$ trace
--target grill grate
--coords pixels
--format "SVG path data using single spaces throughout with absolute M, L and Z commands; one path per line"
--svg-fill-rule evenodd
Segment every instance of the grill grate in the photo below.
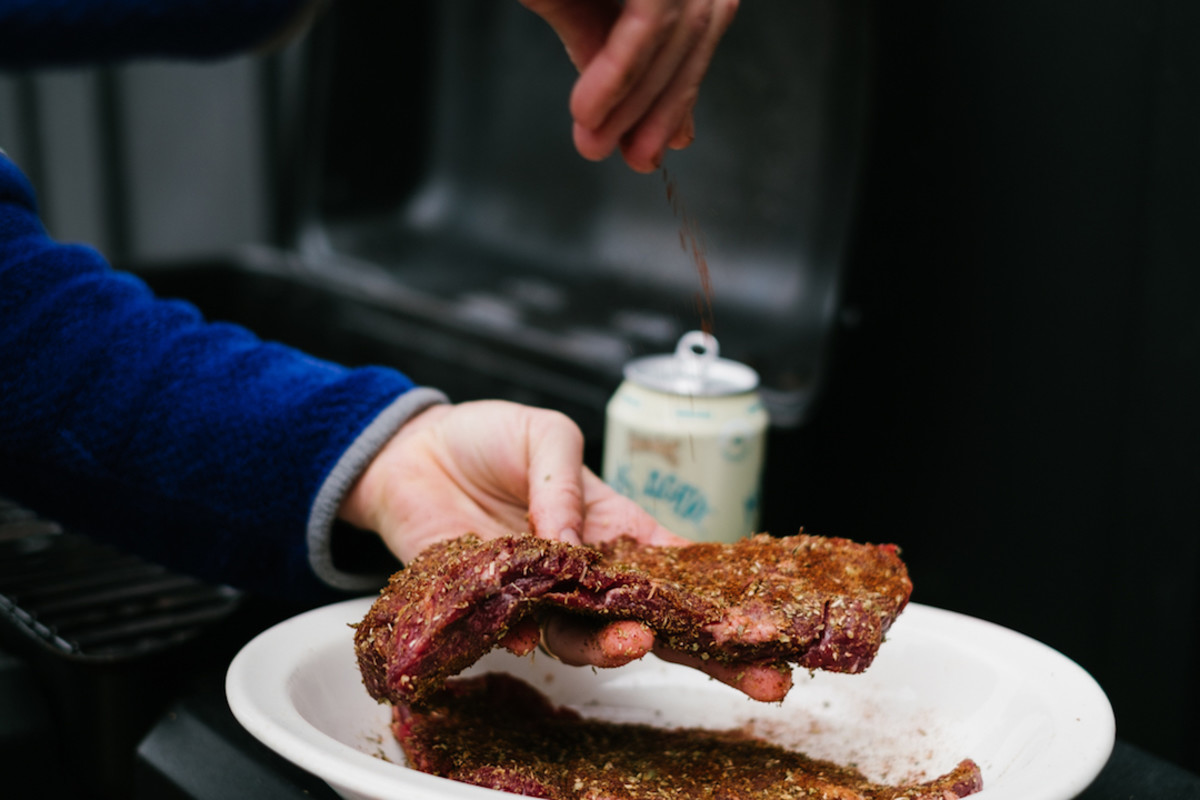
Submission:
M 76 660 L 112 662 L 138 658 L 173 647 L 198 636 L 207 626 L 228 616 L 239 604 L 242 595 L 230 587 L 214 586 L 119 551 L 42 518 L 23 507 L 0 496 L 0 619 L 42 649 Z

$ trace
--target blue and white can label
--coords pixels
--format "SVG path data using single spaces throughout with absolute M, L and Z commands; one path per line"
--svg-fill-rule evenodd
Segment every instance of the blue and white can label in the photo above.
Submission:
M 757 531 L 768 415 L 757 391 L 758 375 L 748 366 L 719 357 L 717 340 L 707 333 L 691 332 L 682 337 L 674 354 L 638 359 L 625 366 L 624 379 L 607 406 L 602 475 L 609 485 L 637 502 L 669 530 L 695 541 L 730 542 Z

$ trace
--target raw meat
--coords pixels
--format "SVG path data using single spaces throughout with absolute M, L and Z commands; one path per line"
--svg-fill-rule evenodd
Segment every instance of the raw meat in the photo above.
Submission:
M 462 671 L 499 644 L 512 627 L 534 615 L 565 611 L 603 620 L 638 620 L 653 628 L 659 641 L 676 650 L 730 663 L 756 662 L 855 673 L 869 667 L 887 630 L 908 601 L 913 586 L 895 547 L 804 535 L 778 538 L 762 534 L 731 544 L 700 543 L 683 547 L 646 547 L 626 538 L 594 547 L 574 546 L 521 534 L 483 541 L 472 535 L 436 544 L 392 577 L 355 632 L 355 648 L 366 689 L 378 700 L 419 706 L 432 697 L 448 677 Z
M 981 771 L 969 758 L 935 780 L 900 786 L 875 785 L 854 769 L 816 760 L 734 731 L 670 729 L 583 719 L 570 709 L 555 707 L 533 687 L 509 675 L 491 674 L 448 682 L 438 709 L 422 712 L 403 705 L 395 706 L 393 730 L 413 769 L 467 783 L 548 800 L 761 800 L 957 800 L 982 789 Z

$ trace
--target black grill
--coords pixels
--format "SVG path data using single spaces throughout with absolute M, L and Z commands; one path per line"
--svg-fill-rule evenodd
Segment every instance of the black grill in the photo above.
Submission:
M 72 797 L 131 798 L 135 746 L 178 693 L 187 688 L 200 672 L 228 662 L 230 624 L 219 625 L 243 605 L 243 595 L 230 587 L 210 585 L 100 543 L 46 519 L 13 502 L 0 499 L 0 694 L 27 699 L 24 710 L 6 722 L 11 734 L 0 730 L 0 760 L 6 789 L 28 786 L 44 798 Z
M 190 641 L 211 624 L 228 616 L 239 603 L 240 593 L 228 587 L 213 586 L 101 544 L 83 535 L 66 531 L 56 523 L 41 519 L 21 506 L 0 498 L 0 613 L 25 640 L 54 654 L 82 661 L 112 662 L 143 657 Z

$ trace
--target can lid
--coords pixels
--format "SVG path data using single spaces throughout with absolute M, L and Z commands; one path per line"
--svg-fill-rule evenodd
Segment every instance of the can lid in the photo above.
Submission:
M 698 331 L 683 334 L 674 353 L 643 357 L 630 362 L 624 368 L 624 377 L 634 384 L 670 394 L 698 396 L 723 396 L 750 392 L 758 386 L 759 377 L 755 370 L 741 363 L 719 357 L 719 344 L 713 335 Z

